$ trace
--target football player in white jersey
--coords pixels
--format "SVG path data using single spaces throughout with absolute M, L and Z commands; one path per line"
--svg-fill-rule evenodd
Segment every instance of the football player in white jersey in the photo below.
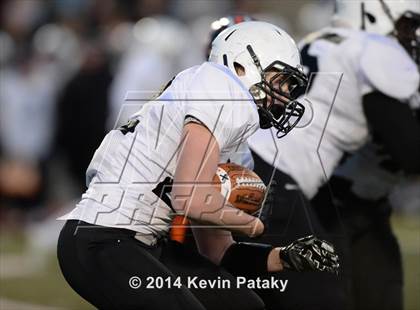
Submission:
M 418 1 L 384 1 L 378 0 L 356 1 L 337 1 L 337 11 L 332 25 L 308 36 L 301 44 L 303 63 L 312 74 L 307 96 L 311 100 L 310 119 L 305 126 L 294 131 L 282 139 L 273 141 L 272 136 L 260 130 L 248 141 L 251 149 L 255 154 L 255 171 L 266 180 L 272 178 L 277 181 L 276 198 L 264 242 L 283 242 L 310 233 L 325 236 L 321 225 L 309 201 L 316 195 L 323 183 L 329 179 L 345 153 L 356 151 L 368 141 L 370 132 L 379 133 L 392 154 L 403 162 L 403 167 L 411 166 L 415 172 L 418 164 L 420 142 L 418 126 L 409 112 L 408 102 L 419 88 L 419 71 L 414 59 L 418 56 L 418 29 L 409 35 L 403 26 L 397 33 L 395 26 L 404 18 L 414 22 L 420 9 Z M 362 286 L 363 293 L 357 288 L 355 306 L 359 309 L 401 309 L 401 280 L 398 274 L 401 270 L 397 242 L 388 230 L 382 238 L 387 238 L 389 252 L 380 259 L 370 261 L 372 270 L 366 269 L 357 274 L 363 279 L 370 283 L 382 284 L 381 289 L 371 289 L 367 286 Z M 288 309 L 313 308 L 317 305 L 322 309 L 341 309 L 352 304 L 344 299 L 346 291 L 337 291 L 338 285 L 325 274 L 309 277 L 303 274 L 293 274 L 290 281 L 298 284 L 295 291 L 288 289 L 291 296 Z M 344 233 L 343 224 L 336 208 L 327 209 L 327 220 L 335 221 L 339 229 L 336 234 L 341 241 L 347 237 Z M 307 293 L 308 298 L 296 300 L 302 290 Z M 286 294 L 277 299 L 283 303 L 288 301 Z M 357 253 L 360 259 L 367 258 L 366 253 Z M 403 37 L 409 37 L 411 41 L 401 42 Z M 397 112 L 403 119 L 391 116 Z M 379 241 L 373 249 L 381 248 Z M 310 282 L 317 277 L 319 282 Z M 404 146 L 410 146 L 410 151 Z M 376 277 L 381 272 L 381 277 Z
M 337 231 L 338 219 L 327 212 L 339 204 L 342 221 L 350 240 L 352 300 L 355 309 L 403 309 L 403 267 L 398 242 L 391 227 L 390 218 L 393 208 L 402 208 L 404 201 L 415 201 L 418 193 L 407 191 L 404 200 L 399 201 L 395 199 L 394 193 L 401 189 L 400 184 L 411 184 L 417 187 L 420 174 L 420 124 L 415 117 L 416 110 L 420 105 L 420 84 L 417 82 L 417 93 L 412 86 L 410 93 L 415 92 L 408 98 L 397 97 L 403 93 L 395 88 L 406 83 L 409 77 L 399 70 L 392 73 L 401 79 L 397 85 L 387 78 L 378 79 L 381 86 L 363 97 L 363 107 L 370 131 L 369 142 L 353 154 L 346 154 L 327 186 L 322 186 L 313 202 L 321 217 L 331 231 Z M 420 64 L 420 3 L 416 1 L 378 2 L 374 8 L 370 2 L 363 8 L 366 15 L 365 27 L 367 31 L 372 31 L 382 34 L 392 34 L 392 38 L 401 45 L 419 68 Z M 360 19 L 360 14 L 356 17 L 344 6 L 337 16 L 337 21 L 353 20 Z M 401 57 L 395 56 L 388 61 L 377 61 L 372 64 L 372 69 L 400 62 Z M 377 56 L 384 53 L 384 47 L 376 51 Z M 379 290 L 372 290 L 371 287 L 379 287 Z M 334 196 L 334 203 L 331 197 L 330 190 Z
M 96 152 L 87 171 L 88 189 L 74 210 L 61 218 L 67 221 L 60 235 L 58 245 L 58 258 L 63 275 L 76 292 L 98 308 L 143 309 L 261 309 L 265 306 L 251 290 L 214 290 L 185 285 L 187 276 L 196 276 L 205 280 L 234 280 L 232 276 L 216 265 L 230 268 L 234 265 L 242 271 L 276 272 L 286 268 L 301 270 L 322 270 L 337 272 L 338 260 L 333 248 L 321 240 L 311 237 L 296 241 L 284 248 L 275 248 L 268 245 L 235 243 L 229 231 L 239 232 L 252 237 L 262 234 L 264 224 L 256 217 L 239 212 L 228 203 L 211 183 L 218 163 L 228 159 L 243 142 L 260 127 L 264 128 L 273 127 L 280 136 L 291 130 L 303 114 L 303 107 L 296 99 L 295 92 L 306 85 L 306 76 L 301 72 L 299 52 L 288 34 L 279 28 L 265 22 L 247 22 L 232 27 L 221 33 L 213 43 L 210 61 L 179 73 L 156 100 L 147 104 L 133 116 L 128 124 L 108 134 Z M 176 214 L 183 214 L 199 226 L 194 232 L 200 253 L 208 259 L 195 255 L 165 240 L 172 217 Z M 158 286 L 157 278 L 166 281 Z

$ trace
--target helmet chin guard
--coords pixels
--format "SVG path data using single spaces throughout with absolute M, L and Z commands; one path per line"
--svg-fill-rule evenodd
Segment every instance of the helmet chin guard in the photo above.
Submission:
M 298 68 L 294 68 L 280 61 L 276 61 L 264 70 L 262 68 L 258 58 L 250 45 L 247 48 L 254 62 L 255 66 L 259 69 L 261 77 L 261 82 L 255 84 L 250 87 L 250 92 L 254 99 L 258 107 L 258 111 L 260 119 L 260 128 L 265 129 L 272 127 L 277 129 L 277 138 L 283 137 L 294 128 L 303 116 L 305 109 L 303 105 L 296 100 L 299 96 L 303 94 L 306 89 L 308 81 L 306 75 Z M 279 71 L 268 81 L 266 78 L 266 73 L 270 71 Z M 287 84 L 288 91 L 286 92 L 281 89 Z M 270 96 L 272 102 L 268 106 L 268 96 Z M 276 88 L 275 81 L 281 79 Z

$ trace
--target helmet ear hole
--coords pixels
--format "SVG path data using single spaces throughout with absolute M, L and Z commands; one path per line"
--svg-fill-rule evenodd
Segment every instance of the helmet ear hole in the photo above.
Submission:
M 371 24 L 372 24 L 376 23 L 376 19 L 374 15 L 368 12 L 366 12 L 365 15 L 368 19 Z
M 236 72 L 238 76 L 244 76 L 245 74 L 245 70 L 244 66 L 243 66 L 240 64 L 236 62 L 233 63 L 235 69 L 235 73 Z

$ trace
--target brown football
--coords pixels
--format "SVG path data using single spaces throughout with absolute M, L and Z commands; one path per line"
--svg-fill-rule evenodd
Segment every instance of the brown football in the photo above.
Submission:
M 266 186 L 257 174 L 253 171 L 234 163 L 226 163 L 222 164 L 219 164 L 216 174 L 213 179 L 217 187 L 225 198 L 235 207 L 244 211 L 250 214 L 257 212 L 260 208 L 265 196 Z

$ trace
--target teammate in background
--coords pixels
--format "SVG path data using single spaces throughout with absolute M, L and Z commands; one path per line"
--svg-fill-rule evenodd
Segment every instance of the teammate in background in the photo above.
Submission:
M 345 263 L 353 264 L 352 283 L 347 286 L 348 268 L 342 275 L 342 287 L 333 279 L 324 274 L 311 275 L 282 273 L 291 283 L 286 293 L 262 296 L 268 309 L 277 309 L 279 304 L 286 309 L 343 309 L 352 307 L 352 302 L 345 297 L 352 293 L 356 309 L 402 309 L 402 294 L 401 261 L 398 245 L 389 226 L 389 213 L 381 214 L 379 206 L 363 211 L 362 223 L 346 218 L 329 201 L 321 200 L 321 205 L 330 206 L 322 215 L 322 223 L 334 222 L 336 230 L 329 231 L 327 236 L 309 201 L 316 195 L 320 188 L 331 176 L 345 154 L 357 151 L 366 143 L 372 134 L 379 135 L 385 147 L 392 156 L 408 173 L 419 171 L 420 146 L 420 131 L 407 102 L 419 89 L 419 74 L 417 65 L 414 60 L 418 58 L 418 25 L 418 1 L 338 1 L 332 27 L 328 27 L 310 35 L 303 41 L 301 51 L 304 64 L 310 73 L 319 73 L 311 76 L 311 84 L 307 95 L 312 103 L 312 119 L 308 124 L 279 140 L 274 140 L 269 132 L 259 131 L 248 141 L 255 160 L 254 170 L 266 182 L 273 178 L 276 182 L 270 220 L 262 240 L 266 242 L 282 243 L 302 235 L 314 233 L 343 245 Z M 353 242 L 364 233 L 366 218 L 373 232 L 355 248 L 345 247 L 346 241 Z M 339 190 L 333 188 L 332 193 L 335 197 Z M 405 19 L 404 27 L 396 28 Z M 377 219 L 372 227 L 372 216 Z M 359 210 L 366 206 L 358 205 Z M 305 291 L 305 298 L 300 297 Z
M 347 154 L 329 182 L 329 188 L 323 186 L 313 201 L 322 220 L 331 232 L 337 231 L 339 224 L 336 217 L 331 217 L 330 211 L 334 205 L 339 205 L 341 209 L 341 218 L 350 239 L 352 297 L 354 309 L 403 309 L 403 276 L 400 250 L 390 223 L 390 218 L 393 208 L 402 208 L 403 204 L 414 200 L 419 193 L 405 191 L 404 199 L 398 198 L 393 191 L 401 189 L 402 184 L 416 184 L 420 178 L 420 124 L 416 118 L 416 112 L 420 104 L 419 83 L 415 84 L 416 69 L 413 63 L 405 66 L 413 71 L 411 76 L 398 67 L 411 62 L 405 60 L 409 54 L 416 64 L 418 77 L 420 61 L 420 6 L 417 0 L 405 3 L 388 1 L 382 3 L 378 1 L 375 8 L 370 2 L 364 5 L 366 30 L 386 35 L 399 43 L 407 52 L 404 56 L 390 55 L 391 46 L 379 47 L 370 51 L 376 59 L 364 64 L 373 74 L 374 91 L 365 93 L 363 99 L 363 109 L 370 131 L 369 142 L 354 154 Z M 351 11 L 345 5 L 337 15 L 337 22 L 350 23 L 357 29 L 356 21 L 363 20 L 362 15 Z M 334 203 L 331 198 L 330 191 L 334 194 Z M 386 67 L 392 70 L 385 75 Z M 378 23 L 372 23 L 372 15 Z M 393 79 L 398 79 L 400 83 L 395 83 Z
M 215 39 L 209 61 L 179 73 L 156 101 L 148 103 L 132 117 L 128 124 L 108 134 L 95 154 L 87 170 L 88 189 L 74 210 L 60 219 L 67 220 L 59 238 L 58 257 L 62 272 L 73 289 L 98 308 L 139 309 L 261 309 L 265 306 L 251 290 L 188 289 L 184 286 L 152 290 L 144 287 L 135 290 L 129 286 L 131 277 L 137 276 L 144 280 L 149 276 L 169 278 L 173 284 L 177 277 L 197 276 L 204 279 L 228 279 L 233 281 L 233 277 L 217 265 L 230 269 L 235 268 L 245 272 L 276 272 L 284 269 L 337 271 L 338 264 L 334 249 L 315 237 L 298 240 L 283 248 L 259 244 L 234 243 L 230 231 L 239 232 L 254 238 L 263 232 L 265 225 L 257 218 L 239 211 L 228 204 L 211 183 L 219 162 L 226 161 L 244 141 L 259 128 L 273 127 L 279 136 L 288 133 L 300 119 L 304 110 L 301 104 L 295 100 L 300 88 L 306 88 L 306 76 L 301 72 L 299 52 L 293 41 L 286 32 L 270 24 L 261 22 L 247 22 L 229 28 Z M 194 231 L 200 253 L 208 259 L 185 250 L 181 245 L 165 241 L 171 219 L 176 214 L 183 214 L 199 226 Z
M 133 37 L 130 46 L 123 54 L 109 91 L 110 111 L 107 127 L 113 129 L 124 124 L 127 119 L 139 109 L 141 108 L 140 104 L 133 104 L 125 99 L 139 99 L 143 103 L 151 98 L 155 97 L 157 92 L 166 81 L 174 76 L 179 72 L 196 64 L 198 59 L 197 52 L 190 48 L 192 43 L 188 29 L 180 22 L 168 16 L 159 15 L 144 18 L 138 21 L 132 28 Z M 136 94 L 129 95 L 129 91 L 136 91 Z

